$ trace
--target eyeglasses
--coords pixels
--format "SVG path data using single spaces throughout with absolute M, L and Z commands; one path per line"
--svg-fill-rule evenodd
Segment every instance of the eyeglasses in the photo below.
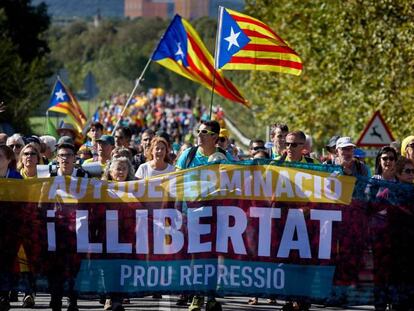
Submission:
M 204 135 L 208 134 L 213 135 L 218 134 L 214 132 L 206 129 L 202 129 L 204 130 L 197 130 L 197 133 L 198 135 L 202 134 Z
M 382 157 L 380 158 L 384 161 L 394 161 L 395 159 L 396 158 L 392 157 L 384 156 L 386 157 Z
M 410 169 L 406 168 L 408 169 L 404 169 L 402 172 L 406 174 L 414 174 L 414 169 Z
M 249 149 L 256 151 L 261 150 L 265 150 L 265 147 L 261 146 L 254 146 L 256 147 L 252 147 Z
M 291 142 L 287 142 L 285 143 L 286 147 L 290 147 L 295 148 L 300 145 L 303 145 L 304 143 Z
M 222 143 L 226 141 L 226 138 L 224 137 L 219 137 L 219 142 L 223 142 Z
M 17 148 L 18 149 L 22 148 L 22 145 L 20 144 L 11 144 L 7 146 L 10 147 L 12 149 Z
M 38 154 L 34 152 L 33 152 L 24 152 L 23 155 L 26 156 L 34 156 Z
M 69 153 L 65 154 L 58 154 L 57 157 L 62 158 L 67 158 L 72 157 L 75 155 L 72 153 Z

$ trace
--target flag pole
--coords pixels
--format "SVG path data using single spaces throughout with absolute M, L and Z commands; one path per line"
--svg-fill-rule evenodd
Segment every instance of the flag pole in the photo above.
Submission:
M 209 119 L 211 120 L 212 116 L 213 101 L 214 95 L 215 81 L 217 70 L 218 65 L 217 67 L 218 62 L 217 57 L 217 52 L 219 49 L 217 48 L 220 42 L 221 28 L 221 22 L 223 11 L 223 7 L 219 5 L 218 14 L 218 21 L 216 34 L 214 52 L 214 70 L 212 82 L 211 96 L 210 107 Z
M 136 81 L 135 85 L 127 101 L 115 126 L 112 132 L 112 135 L 114 135 L 117 128 L 125 112 L 128 107 L 133 96 L 135 92 L 143 78 L 144 75 L 152 60 L 152 57 L 150 57 L 143 70 L 140 75 Z

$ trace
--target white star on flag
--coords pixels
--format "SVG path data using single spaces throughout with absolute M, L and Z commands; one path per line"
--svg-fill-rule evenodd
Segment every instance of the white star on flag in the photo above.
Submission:
M 181 42 L 177 42 L 177 47 L 178 49 L 176 53 L 175 54 L 175 55 L 180 56 L 181 59 L 185 58 L 184 57 L 184 53 L 181 47 Z
M 235 33 L 232 27 L 231 28 L 231 32 L 229 36 L 223 39 L 225 39 L 228 43 L 229 41 L 228 50 L 229 51 L 233 45 L 239 47 L 239 45 L 237 41 L 238 36 L 239 38 L 240 32 Z
M 64 100 L 64 96 L 67 94 L 63 92 L 61 88 L 59 91 L 55 93 L 56 97 L 56 99 Z

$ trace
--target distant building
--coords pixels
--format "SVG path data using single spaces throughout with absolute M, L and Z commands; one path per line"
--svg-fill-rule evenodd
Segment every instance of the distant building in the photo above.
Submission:
M 243 11 L 244 7 L 244 0 L 124 0 L 125 16 L 130 18 L 141 17 L 151 17 L 172 18 L 174 14 L 178 14 L 185 18 L 190 20 L 199 18 L 205 16 L 209 16 L 213 18 L 217 17 L 218 8 L 220 5 L 234 10 Z
M 175 13 L 178 14 L 187 19 L 196 19 L 204 16 L 208 16 L 209 14 L 210 0 L 205 0 L 201 1 L 197 0 L 176 0 L 174 1 L 175 7 Z
M 174 4 L 173 0 L 126 0 L 124 5 L 125 9 L 125 16 L 130 18 L 141 17 L 146 17 L 150 18 L 155 17 L 159 17 L 164 19 L 171 18 L 174 12 Z

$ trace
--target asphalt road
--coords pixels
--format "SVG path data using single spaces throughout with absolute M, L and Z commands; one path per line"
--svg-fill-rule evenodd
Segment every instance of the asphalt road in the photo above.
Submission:
M 164 295 L 162 299 L 154 299 L 150 297 L 131 299 L 129 304 L 125 304 L 124 306 L 126 310 L 134 310 L 153 311 L 157 310 L 164 311 L 179 311 L 188 310 L 188 307 L 182 306 L 176 306 L 177 296 L 172 296 Z M 265 299 L 259 299 L 259 304 L 252 306 L 247 304 L 248 297 L 227 297 L 223 299 L 218 299 L 222 304 L 223 311 L 237 310 L 241 311 L 250 310 L 256 311 L 277 310 L 281 310 L 284 301 L 278 301 L 278 303 L 274 305 L 268 304 Z M 103 311 L 103 305 L 100 304 L 96 298 L 91 300 L 79 300 L 78 303 L 80 310 L 95 311 Z M 49 306 L 50 296 L 46 294 L 39 294 L 36 297 L 36 304 L 34 309 L 41 310 L 41 309 L 50 310 Z M 361 311 L 374 310 L 374 306 L 369 306 L 351 307 L 347 309 L 335 308 L 323 308 L 322 306 L 312 305 L 311 311 L 320 310 L 318 311 L 328 310 L 346 310 Z M 21 305 L 23 296 L 20 293 L 19 298 L 19 302 L 11 302 L 12 310 L 22 310 L 27 311 L 28 309 L 21 308 Z M 64 304 L 62 310 L 66 310 L 66 301 L 64 298 Z

